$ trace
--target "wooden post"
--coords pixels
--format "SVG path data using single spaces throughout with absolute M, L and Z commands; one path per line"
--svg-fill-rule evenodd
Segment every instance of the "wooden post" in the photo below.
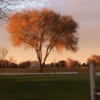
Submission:
M 94 63 L 90 63 L 90 92 L 91 100 L 95 100 L 95 69 L 94 71 L 95 66 Z

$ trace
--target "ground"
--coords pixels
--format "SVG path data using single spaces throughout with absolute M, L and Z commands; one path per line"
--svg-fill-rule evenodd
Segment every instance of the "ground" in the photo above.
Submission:
M 86 75 L 13 75 L 15 76 L 11 75 L 7 76 L 1 75 L 0 78 L 0 100 L 90 100 L 90 87 L 89 76 L 88 74 Z M 96 81 L 97 87 L 100 88 L 100 78 L 98 77 L 97 76 Z

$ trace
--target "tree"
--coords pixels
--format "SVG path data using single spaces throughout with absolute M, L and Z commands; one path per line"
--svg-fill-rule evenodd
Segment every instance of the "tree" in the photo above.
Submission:
M 10 34 L 11 38 L 11 40 L 14 46 L 18 46 L 23 45 L 29 47 L 34 48 L 35 52 L 36 52 L 40 67 L 40 72 L 42 72 L 42 69 L 45 64 L 47 58 L 53 49 L 59 51 L 64 50 L 62 49 L 70 50 L 74 52 L 77 51 L 78 47 L 77 45 L 78 41 L 78 34 L 76 33 L 77 31 L 78 26 L 76 22 L 75 22 L 71 16 L 62 16 L 59 14 L 58 14 L 51 10 L 45 9 L 41 10 L 34 10 L 28 11 L 30 10 L 25 10 L 21 12 L 16 13 L 10 16 L 8 22 L 8 30 Z M 45 47 L 45 52 L 43 55 L 43 47 Z
M 69 69 L 70 68 L 79 68 L 81 65 L 79 61 L 71 59 L 72 58 L 68 58 L 66 62 Z
M 9 13 L 15 10 L 16 7 L 14 6 L 16 6 L 22 2 L 22 1 L 26 1 L 24 0 L 0 0 L 0 21 L 5 21 Z
M 100 55 L 93 55 L 87 59 L 87 63 L 94 62 L 96 65 L 100 66 Z
M 75 60 L 74 59 L 74 64 L 73 68 L 80 68 L 81 67 L 81 63 L 79 61 Z
M 4 59 L 6 56 L 8 52 L 8 49 L 4 48 L 0 48 L 0 60 L 4 60 Z
M 59 67 L 62 68 L 66 67 L 67 64 L 66 61 L 62 60 L 61 59 L 58 63 Z
M 74 60 L 70 58 L 68 58 L 66 62 L 67 62 L 68 68 L 72 68 L 74 65 Z
M 31 62 L 29 61 L 24 61 L 26 62 L 21 62 L 18 66 L 18 68 L 29 68 L 31 64 Z
M 2 47 L 1 49 L 0 47 L 0 58 L 2 70 L 3 73 L 3 68 L 4 66 L 3 61 L 6 56 L 8 52 L 8 49 Z

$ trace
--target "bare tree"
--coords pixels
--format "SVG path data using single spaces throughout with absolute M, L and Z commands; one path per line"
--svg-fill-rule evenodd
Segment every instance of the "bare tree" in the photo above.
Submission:
M 3 61 L 8 53 L 8 49 L 4 48 L 0 48 L 0 60 L 1 62 L 2 74 L 3 72 L 4 67 L 3 64 L 4 66 Z
M 0 60 L 4 60 L 4 59 L 6 56 L 8 52 L 8 49 L 4 48 L 0 48 Z
M 0 21 L 6 21 L 7 19 L 7 15 L 8 17 L 9 13 L 15 10 L 16 10 L 16 6 L 23 2 L 24 1 L 26 0 L 0 0 Z

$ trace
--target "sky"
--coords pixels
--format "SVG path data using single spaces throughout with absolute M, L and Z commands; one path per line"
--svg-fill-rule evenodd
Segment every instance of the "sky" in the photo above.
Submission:
M 47 64 L 48 63 L 55 61 L 56 62 L 60 60 L 67 60 L 69 57 L 75 60 L 77 60 L 81 62 L 81 63 L 86 62 L 87 58 L 88 58 L 92 55 L 100 55 L 100 0 L 35 0 L 30 2 L 30 0 L 26 0 L 26 2 L 24 2 L 21 4 L 19 8 L 22 9 L 32 9 L 36 8 L 37 9 L 48 8 L 53 10 L 56 12 L 61 14 L 62 15 L 71 15 L 76 22 L 78 23 L 79 27 L 77 31 L 77 32 L 79 35 L 79 43 L 78 41 L 79 50 L 75 53 L 73 53 L 69 51 L 64 51 L 61 53 L 57 53 L 56 51 L 52 51 L 50 55 L 47 60 Z M 16 61 L 19 62 L 25 61 L 28 60 L 37 60 L 37 58 L 34 50 L 32 49 L 27 49 L 27 50 L 22 47 L 13 47 L 11 41 L 10 42 L 10 37 L 9 33 L 8 33 L 5 25 L 1 25 L 3 26 L 0 26 L 0 47 L 5 47 L 10 50 L 9 51 L 6 57 L 6 59 L 9 59 L 12 55 Z

